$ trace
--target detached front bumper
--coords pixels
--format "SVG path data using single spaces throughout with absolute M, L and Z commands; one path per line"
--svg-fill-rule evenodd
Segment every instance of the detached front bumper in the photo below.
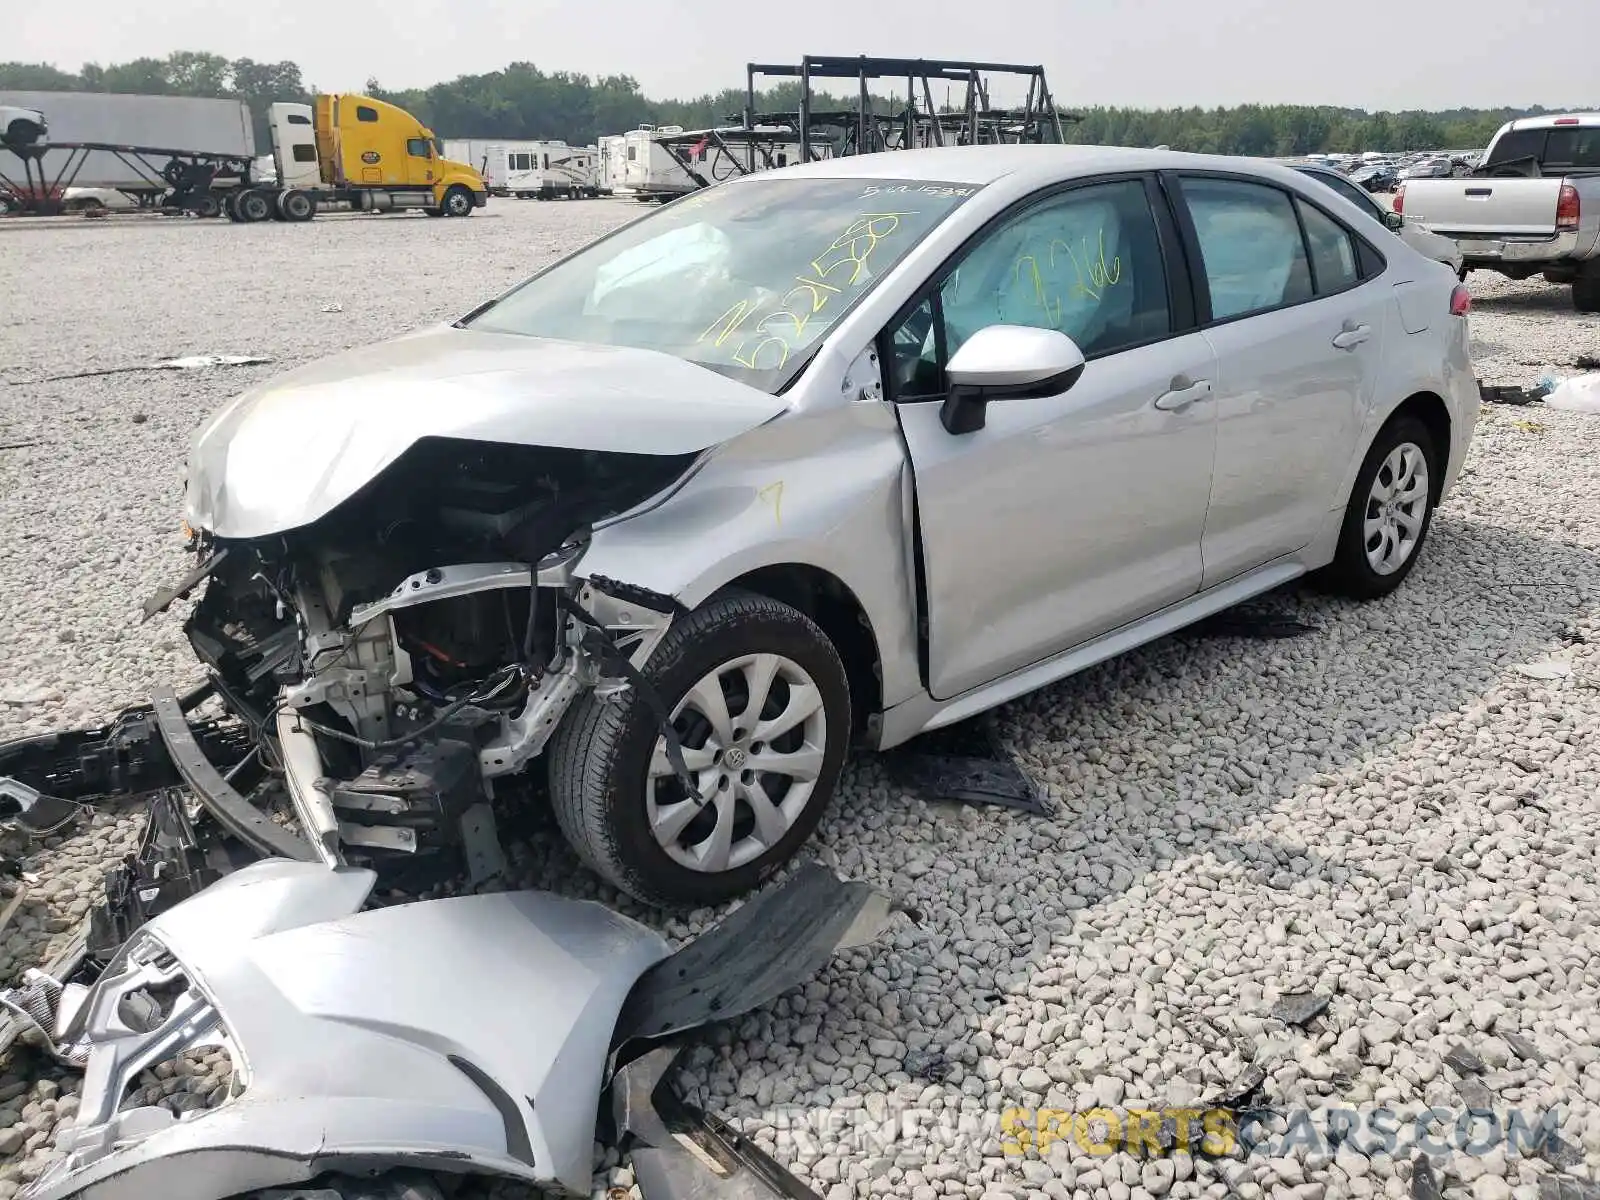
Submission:
M 332 1170 L 357 1174 L 374 1164 L 456 1173 L 483 1172 L 588 1192 L 592 1133 L 616 1014 L 640 974 L 670 951 L 658 934 L 595 903 L 530 892 L 461 897 L 360 912 L 376 877 L 370 872 L 272 860 L 242 869 L 147 925 L 119 955 L 60 1032 L 63 1042 L 88 1046 L 89 1057 L 78 1119 L 58 1147 L 67 1153 L 26 1195 L 31 1200 L 210 1200 L 255 1188 L 300 1184 Z M 118 1106 L 139 1072 L 201 1046 L 223 1046 L 235 1061 L 231 1095 L 210 1112 L 178 1116 L 165 1108 Z M 152 1013 L 147 997 L 176 993 L 164 1011 Z
M 843 882 L 815 863 L 801 869 L 674 953 L 657 933 L 598 904 L 536 891 L 423 901 L 360 912 L 375 881 L 371 871 L 271 860 L 243 868 L 149 923 L 122 949 L 93 987 L 55 985 L 47 1038 L 67 1062 L 85 1064 L 79 1115 L 56 1139 L 63 1156 L 23 1196 L 24 1200 L 208 1200 L 306 1184 L 345 1196 L 329 1179 L 366 1179 L 396 1171 L 494 1175 L 587 1195 L 601 1103 L 608 1090 L 621 1152 L 634 1158 L 646 1200 L 811 1196 L 797 1181 L 716 1121 L 687 1111 L 661 1082 L 689 1032 L 749 1012 L 812 976 L 835 952 L 873 942 L 901 906 L 863 882 Z M 235 1072 L 218 1106 L 200 1112 L 121 1104 L 139 1074 L 198 1048 L 226 1049 Z

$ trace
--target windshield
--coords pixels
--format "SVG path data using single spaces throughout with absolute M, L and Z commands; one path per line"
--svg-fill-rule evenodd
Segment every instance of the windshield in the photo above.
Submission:
M 775 177 L 749 179 L 691 194 L 581 250 L 461 322 L 467 328 L 659 351 L 702 365 L 774 394 L 799 372 L 825 333 L 913 247 L 979 188 L 973 185 L 921 181 Z

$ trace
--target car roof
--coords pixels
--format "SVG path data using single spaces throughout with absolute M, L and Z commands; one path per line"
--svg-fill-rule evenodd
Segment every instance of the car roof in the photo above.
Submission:
M 1277 166 L 1267 160 L 1183 153 L 1169 150 L 1112 146 L 1027 144 L 950 147 L 887 151 L 823 160 L 786 168 L 785 177 L 884 179 L 986 185 L 1014 175 L 1024 182 L 1030 177 L 1053 178 L 1091 175 L 1111 171 L 1167 169 L 1237 169 L 1242 161 L 1268 174 Z

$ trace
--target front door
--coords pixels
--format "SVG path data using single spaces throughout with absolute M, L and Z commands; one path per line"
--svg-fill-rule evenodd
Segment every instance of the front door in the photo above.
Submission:
M 409 186 L 431 190 L 435 181 L 435 160 L 433 143 L 426 137 L 411 137 L 406 140 L 406 176 L 405 183 Z
M 1217 456 L 1204 540 L 1206 588 L 1307 546 L 1325 525 L 1357 443 L 1381 357 L 1389 287 L 1363 279 L 1362 259 L 1352 235 L 1324 211 L 1272 185 L 1234 178 L 1194 176 L 1180 179 L 1204 271 L 1210 320 L 1205 332 L 1220 361 L 1216 383 Z
M 1046 197 L 987 232 L 885 341 L 890 386 L 913 465 L 929 613 L 929 688 L 944 700 L 1036 662 L 1196 593 L 1202 576 L 1200 549 L 1214 453 L 1214 409 L 1206 392 L 1216 368 L 1210 344 L 1178 313 L 1166 265 L 1174 243 L 1160 232 L 1143 179 L 1123 179 L 1084 185 Z M 1074 338 L 1089 361 L 1076 385 L 1056 396 L 991 402 L 984 428 L 956 436 L 939 420 L 946 361 L 973 331 L 995 323 L 1054 328 Z

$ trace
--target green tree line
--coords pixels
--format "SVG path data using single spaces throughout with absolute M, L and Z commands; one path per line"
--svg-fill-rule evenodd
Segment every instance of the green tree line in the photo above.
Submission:
M 1078 110 L 1067 127 L 1067 141 L 1093 144 L 1166 145 L 1178 150 L 1268 156 L 1367 150 L 1471 149 L 1483 146 L 1498 126 L 1513 117 L 1551 111 L 1542 107 L 1370 113 L 1359 109 L 1289 105 L 1248 105 L 1225 108 L 1140 109 L 1099 107 Z M 560 138 L 579 145 L 647 123 L 701 128 L 737 122 L 747 100 L 742 89 L 726 89 L 691 99 L 669 100 L 647 98 L 636 79 L 626 75 L 591 76 L 565 71 L 546 72 L 531 63 L 516 62 L 499 71 L 463 76 L 424 88 L 392 90 L 369 78 L 365 91 L 409 110 L 442 137 Z M 248 103 L 255 117 L 259 147 L 266 150 L 265 108 L 275 100 L 306 100 L 317 89 L 293 62 L 268 63 L 182 50 L 162 59 L 146 58 L 106 65 L 87 63 L 74 73 L 46 64 L 0 63 L 0 90 L 79 90 L 239 98 Z M 798 82 L 784 82 L 757 95 L 757 111 L 782 113 L 798 106 Z M 821 93 L 814 101 L 818 108 L 851 108 L 854 101 Z M 873 106 L 890 112 L 903 101 L 874 95 Z

